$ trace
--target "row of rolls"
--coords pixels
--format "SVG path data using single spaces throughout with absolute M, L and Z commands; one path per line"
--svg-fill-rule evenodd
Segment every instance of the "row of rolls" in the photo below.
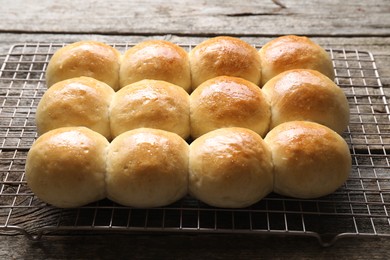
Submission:
M 188 51 L 179 45 L 165 40 L 149 40 L 141 42 L 131 47 L 122 54 L 114 47 L 104 43 L 95 41 L 81 41 L 69 44 L 57 50 L 51 58 L 46 70 L 46 84 L 48 88 L 58 82 L 66 79 L 83 76 L 91 77 L 106 83 L 116 91 L 132 83 L 145 79 L 163 80 L 179 86 L 189 93 L 195 89 L 206 80 L 219 76 L 232 76 L 245 79 L 261 87 L 269 80 L 283 71 L 298 68 L 312 69 L 320 72 L 333 80 L 335 76 L 330 55 L 320 46 L 307 37 L 292 35 L 286 35 L 274 39 L 266 43 L 258 51 L 254 46 L 239 38 L 222 36 L 206 39 Z
M 208 132 L 223 127 L 241 127 L 250 129 L 264 137 L 269 130 L 284 122 L 296 120 L 307 120 L 323 124 L 341 134 L 346 129 L 349 122 L 349 103 L 342 89 L 327 77 L 315 70 L 303 69 L 296 69 L 284 72 L 270 80 L 261 88 L 251 82 L 241 78 L 229 76 L 221 76 L 210 79 L 204 82 L 190 94 L 177 85 L 165 81 L 145 79 L 128 85 L 116 92 L 105 83 L 89 77 L 80 77 L 61 81 L 55 84 L 46 91 L 38 104 L 36 112 L 36 124 L 39 135 L 56 128 L 70 126 L 85 126 L 101 134 L 111 140 L 126 131 L 142 127 L 155 128 L 173 132 L 185 139 L 195 139 Z
M 175 202 L 188 194 L 210 206 L 228 208 L 240 208 L 247 207 L 259 201 L 272 192 L 297 198 L 315 198 L 329 194 L 338 189 L 347 179 L 351 169 L 351 158 L 347 144 L 341 136 L 329 128 L 317 123 L 305 121 L 291 121 L 279 125 L 273 129 L 263 138 L 253 131 L 246 128 L 235 127 L 221 128 L 206 133 L 189 144 L 177 134 L 162 130 L 150 128 L 139 128 L 122 133 L 110 142 L 102 135 L 85 127 L 64 127 L 52 130 L 39 137 L 29 151 L 26 162 L 26 176 L 27 183 L 36 196 L 43 201 L 57 207 L 66 208 L 82 206 L 106 198 L 122 205 L 139 208 L 162 207 Z

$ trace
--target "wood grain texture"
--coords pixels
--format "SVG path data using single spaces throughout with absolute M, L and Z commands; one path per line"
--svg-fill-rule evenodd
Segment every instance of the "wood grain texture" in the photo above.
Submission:
M 338 244 L 328 248 L 320 248 L 316 240 L 311 238 L 297 237 L 227 235 L 152 235 L 140 234 L 136 235 L 117 235 L 59 236 L 49 236 L 38 242 L 32 242 L 21 236 L 1 237 L 0 259 L 59 259 L 157 259 L 204 259 L 325 259 L 383 259 L 387 256 L 390 245 L 390 239 L 386 238 L 348 238 L 340 240 Z
M 224 34 L 237 35 L 270 36 L 288 34 L 347 36 L 376 35 L 389 36 L 390 13 L 390 2 L 378 0 L 366 1 L 355 1 L 349 0 L 341 2 L 337 0 L 325 1 L 316 0 L 296 1 L 279 0 L 282 6 L 274 1 L 236 1 L 232 0 L 204 1 L 183 1 L 179 0 L 171 1 L 135 1 L 119 0 L 114 2 L 110 1 L 79 1 L 73 0 L 61 1 L 41 0 L 37 5 L 35 0 L 7 0 L 8 4 L 0 4 L 0 13 L 5 14 L 0 17 L 0 32 L 39 32 L 117 34 L 149 34 L 204 35 Z

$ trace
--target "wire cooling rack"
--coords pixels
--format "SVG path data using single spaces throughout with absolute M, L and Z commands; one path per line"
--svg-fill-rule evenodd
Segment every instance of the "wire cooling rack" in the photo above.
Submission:
M 235 210 L 210 207 L 191 197 L 187 197 L 167 207 L 148 209 L 138 209 L 120 206 L 108 200 L 103 200 L 77 209 L 59 209 L 48 205 L 37 199 L 27 186 L 25 180 L 24 169 L 27 152 L 37 136 L 34 119 L 37 105 L 45 90 L 45 70 L 52 54 L 65 44 L 32 43 L 34 44 L 15 44 L 4 57 L 0 71 L 0 234 L 23 234 L 34 240 L 50 233 L 89 231 L 104 232 L 143 232 L 232 233 L 302 235 L 315 237 L 324 246 L 333 244 L 338 238 L 348 236 L 390 236 L 390 166 L 388 153 L 390 146 L 390 115 L 389 108 L 373 55 L 369 52 L 356 50 L 334 49 L 327 49 L 332 58 L 336 75 L 336 82 L 346 93 L 350 105 L 351 121 L 343 136 L 350 146 L 353 163 L 352 171 L 348 180 L 341 188 L 328 196 L 313 200 L 301 200 L 271 194 L 258 203 L 250 207 Z M 127 44 L 111 44 L 122 52 L 133 45 Z M 189 51 L 192 45 L 180 45 Z

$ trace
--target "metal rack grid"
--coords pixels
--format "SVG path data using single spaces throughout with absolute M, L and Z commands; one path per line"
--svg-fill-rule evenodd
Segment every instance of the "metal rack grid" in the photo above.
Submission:
M 104 200 L 76 209 L 60 209 L 47 205 L 35 197 L 26 185 L 24 174 L 25 159 L 29 148 L 37 137 L 34 119 L 37 104 L 45 91 L 44 73 L 51 55 L 65 44 L 32 43 L 30 44 L 17 44 L 11 47 L 0 69 L 0 234 L 24 234 L 32 239 L 39 239 L 43 234 L 75 231 L 118 232 L 142 232 L 146 231 L 165 232 L 279 234 L 290 235 L 302 235 L 315 237 L 324 246 L 333 244 L 338 238 L 348 236 L 390 236 L 390 166 L 388 153 L 390 146 L 390 111 L 373 56 L 370 52 L 356 50 L 334 49 L 327 49 L 332 58 L 336 75 L 336 82 L 345 92 L 350 103 L 351 121 L 347 130 L 343 136 L 350 146 L 353 162 L 353 169 L 347 182 L 338 190 L 328 196 L 313 200 L 300 200 L 271 194 L 258 203 L 248 208 L 234 210 L 210 207 L 189 196 L 167 207 L 148 209 L 138 209 L 120 206 L 108 200 Z M 123 53 L 132 44 L 111 44 Z M 189 51 L 192 45 L 180 45 Z

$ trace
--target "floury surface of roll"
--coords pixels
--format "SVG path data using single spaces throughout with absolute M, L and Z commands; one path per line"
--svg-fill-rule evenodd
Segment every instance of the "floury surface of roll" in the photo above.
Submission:
M 268 146 L 259 135 L 249 129 L 241 128 L 221 128 L 203 135 L 190 144 L 189 163 L 189 193 L 196 198 L 211 206 L 231 208 L 240 208 L 249 206 L 257 202 L 270 193 L 273 188 L 272 157 Z
M 188 54 L 182 47 L 170 42 L 162 40 L 149 40 L 140 43 L 127 50 L 123 56 L 123 57 L 120 69 L 120 82 L 121 88 L 129 84 L 145 79 L 163 80 L 172 83 L 181 87 L 189 93 L 191 89 L 191 81 L 190 68 Z
M 45 202 L 58 207 L 64 208 L 79 207 L 96 201 L 105 198 L 106 151 L 109 144 L 106 138 L 99 134 L 85 127 L 65 127 L 53 130 L 46 133 L 39 137 L 34 143 L 28 153 L 25 167 L 27 184 L 38 198 Z
M 248 128 L 263 136 L 268 130 L 271 117 L 271 111 L 270 106 L 266 98 L 258 86 L 244 79 L 230 76 L 221 76 L 208 80 L 203 83 L 196 89 L 192 93 L 190 97 L 190 108 L 191 136 L 196 139 L 203 134 L 216 129 L 224 127 L 241 127 Z
M 161 130 L 142 128 L 129 131 L 120 135 L 112 141 L 108 150 L 106 186 L 108 198 L 123 205 L 131 206 L 141 208 L 164 206 L 170 204 L 183 197 L 187 194 L 188 180 L 188 145 L 181 137 L 176 134 Z
M 263 85 L 272 78 L 282 72 L 293 69 L 310 69 L 317 70 L 331 79 L 334 80 L 335 76 L 332 61 L 330 55 L 320 46 L 307 37 L 291 35 L 285 35 L 277 38 L 266 43 L 259 51 L 262 70 L 262 80 L 261 85 Z
M 190 133 L 189 108 L 189 94 L 182 88 L 176 85 L 164 81 L 156 80 L 144 80 L 128 85 L 116 92 L 112 100 L 110 111 L 111 136 L 115 137 L 124 132 L 134 129 L 143 127 L 160 129 L 176 133 L 184 138 L 189 137 Z
M 80 41 L 65 46 L 55 52 L 49 62 L 46 72 L 46 83 L 48 88 L 57 82 L 76 77 L 85 76 L 94 78 L 107 84 L 115 90 L 119 89 L 119 72 L 121 55 L 118 50 L 107 44 L 95 41 Z
M 351 156 L 348 145 L 344 139 L 338 134 L 327 127 L 313 122 L 299 121 L 293 121 L 281 124 L 270 131 L 267 135 L 264 140 L 268 145 L 272 153 L 274 168 L 274 192 L 279 194 L 297 198 L 305 198 L 303 199 L 315 198 L 327 195 L 337 190 L 347 179 L 350 173 L 352 165 Z
M 231 76 L 243 78 L 257 85 L 260 83 L 261 75 L 261 69 L 260 58 L 256 48 L 244 41 L 238 38 L 223 36 L 208 39 L 198 45 L 190 51 L 189 56 L 191 69 L 192 85 L 193 90 L 197 88 L 200 84 L 209 79 L 219 76 Z
M 114 90 L 106 84 L 95 79 L 87 77 L 79 77 L 58 82 L 46 91 L 42 97 L 37 107 L 35 122 L 36 121 L 38 134 L 41 135 L 47 131 L 62 127 L 73 126 L 85 126 L 103 135 L 109 140 L 111 139 L 111 134 L 109 116 L 109 107 L 114 94 Z
M 349 123 L 349 117 L 350 113 L 348 101 L 342 89 L 326 76 L 317 71 L 305 69 L 296 69 L 283 72 L 270 80 L 263 86 L 262 91 L 267 97 L 270 103 L 272 112 L 270 129 L 284 122 L 299 120 L 304 120 L 316 122 L 324 125 L 341 134 L 347 127 Z

